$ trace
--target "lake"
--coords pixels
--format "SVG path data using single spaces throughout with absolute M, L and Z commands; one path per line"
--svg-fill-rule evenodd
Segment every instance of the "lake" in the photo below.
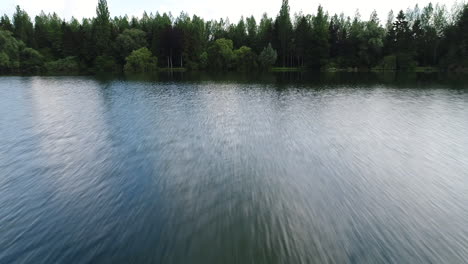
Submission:
M 41 77 L 0 76 L 0 263 L 362 263 L 465 263 L 468 258 L 468 83 L 466 77 L 437 74 L 330 74 L 286 73 L 253 75 L 182 73 L 165 73 L 157 76 Z

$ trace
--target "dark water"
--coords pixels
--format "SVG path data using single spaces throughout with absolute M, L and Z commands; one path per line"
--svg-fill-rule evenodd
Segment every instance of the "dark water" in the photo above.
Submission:
M 316 263 L 465 263 L 468 259 L 468 88 L 467 81 L 430 75 L 405 77 L 364 75 L 314 76 L 305 73 L 297 75 L 257 76 L 249 77 L 180 75 L 145 78 L 43 77 L 0 77 L 0 263 Z

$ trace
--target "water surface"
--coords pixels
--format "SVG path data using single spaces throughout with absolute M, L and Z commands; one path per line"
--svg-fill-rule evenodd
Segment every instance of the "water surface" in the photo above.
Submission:
M 424 75 L 405 78 L 367 75 L 319 76 L 301 74 L 251 77 L 180 75 L 145 78 L 139 77 L 98 78 L 94 77 L 0 77 L 0 263 L 444 263 L 464 263 L 468 258 L 468 89 L 463 80 L 448 81 L 444 77 Z

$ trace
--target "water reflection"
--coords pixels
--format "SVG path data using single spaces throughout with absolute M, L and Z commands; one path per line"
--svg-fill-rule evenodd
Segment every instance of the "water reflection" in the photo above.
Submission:
M 390 85 L 395 88 L 432 88 L 441 87 L 453 89 L 464 89 L 468 80 L 468 75 L 464 74 L 448 73 L 416 73 L 394 72 L 361 72 L 363 73 L 333 72 L 321 73 L 304 71 L 306 72 L 248 73 L 226 72 L 163 72 L 156 74 L 128 74 L 123 76 L 119 75 L 101 75 L 97 76 L 98 80 L 105 82 L 114 80 L 118 78 L 128 81 L 151 82 L 177 82 L 202 83 L 206 82 L 213 83 L 219 83 L 266 84 L 273 84 L 279 88 L 288 86 L 290 84 L 296 87 L 312 87 L 320 89 L 339 86 L 346 87 L 355 86 L 362 87 L 380 85 Z

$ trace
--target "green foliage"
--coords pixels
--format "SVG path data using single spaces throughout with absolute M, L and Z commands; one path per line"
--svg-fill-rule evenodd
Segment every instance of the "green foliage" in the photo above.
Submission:
M 361 63 L 369 67 L 376 65 L 378 61 L 381 56 L 384 45 L 383 40 L 385 33 L 384 29 L 380 26 L 380 22 L 377 15 L 375 10 L 371 15 L 370 20 L 365 24 L 365 28 L 363 34 L 362 32 L 363 41 L 360 47 Z
M 234 29 L 233 35 L 232 33 L 231 39 L 233 40 L 234 46 L 235 47 L 240 47 L 248 44 L 247 41 L 247 30 L 244 18 L 242 16 L 240 20 L 235 27 L 231 27 Z
M 94 71 L 97 72 L 114 72 L 118 70 L 118 65 L 116 62 L 115 58 L 105 55 L 100 56 L 96 57 L 94 64 Z
M 309 56 L 308 51 L 312 48 L 310 44 L 312 40 L 312 29 L 307 18 L 305 16 L 297 17 L 295 35 L 294 39 L 295 41 L 295 54 L 298 60 L 299 66 L 303 67 L 305 66 L 305 62 Z
M 63 54 L 63 43 L 64 39 L 73 41 L 68 35 L 66 39 L 62 27 L 63 21 L 56 13 L 47 15 L 42 11 L 41 14 L 35 17 L 35 29 L 34 31 L 35 43 L 39 50 L 50 59 L 55 59 L 60 58 Z
M 409 26 L 409 22 L 406 19 L 406 17 L 402 10 L 400 11 L 396 19 L 397 19 L 394 23 L 395 34 L 396 40 L 396 52 L 405 52 L 405 53 L 409 52 L 412 47 L 411 42 L 411 35 L 412 33 Z
M 4 30 L 8 31 L 13 32 L 14 29 L 12 24 L 8 16 L 6 15 L 5 15 L 0 18 L 0 30 Z
M 258 66 L 257 63 L 257 55 L 253 52 L 251 48 L 244 46 L 243 46 L 238 49 L 234 51 L 235 63 L 235 69 L 239 71 L 245 72 L 249 71 L 256 70 Z
M 20 53 L 20 66 L 23 71 L 32 72 L 36 72 L 40 71 L 44 63 L 44 60 L 42 55 L 37 51 L 31 48 L 24 48 Z
M 54 73 L 78 73 L 80 72 L 80 68 L 78 60 L 76 57 L 65 57 L 67 58 L 57 60 L 55 61 L 48 62 L 45 64 L 45 68 L 47 72 Z
M 190 69 L 198 69 L 200 66 L 200 58 L 201 54 L 205 51 L 207 43 L 209 37 L 205 24 L 204 20 L 197 16 L 193 16 L 191 19 L 186 13 L 182 13 L 176 21 L 175 26 L 173 33 L 173 40 L 182 42 L 176 45 L 180 47 L 179 54 L 179 60 L 181 56 L 180 67 L 185 66 Z
M 326 67 L 338 70 L 346 68 L 374 68 L 404 70 L 413 70 L 416 66 L 458 69 L 468 67 L 468 9 L 466 5 L 457 5 L 450 14 L 444 5 L 429 4 L 421 9 L 417 6 L 405 12 L 401 11 L 395 16 L 391 11 L 383 27 L 375 10 L 367 21 L 363 21 L 357 12 L 353 19 L 340 13 L 330 16 L 320 5 L 314 15 L 299 13 L 291 19 L 289 1 L 283 0 L 279 13 L 274 19 L 264 14 L 258 24 L 253 16 L 241 19 L 236 23 L 230 23 L 228 19 L 206 21 L 195 15 L 191 17 L 183 12 L 177 17 L 164 13 L 149 14 L 145 12 L 142 16 L 130 18 L 126 16 L 111 18 L 106 0 L 97 0 L 96 17 L 91 19 L 62 19 L 56 14 L 39 13 L 32 21 L 28 14 L 18 6 L 12 18 L 5 15 L 0 18 L 0 72 L 36 71 L 44 67 L 47 71 L 62 72 L 83 70 L 87 72 L 98 71 L 121 71 L 127 63 L 126 71 L 145 71 L 149 68 L 153 68 L 156 56 L 161 67 L 172 68 L 230 70 L 251 71 L 257 68 L 268 69 L 275 66 L 322 69 Z M 149 67 L 145 61 L 148 55 L 144 47 L 151 51 Z
M 407 53 L 401 52 L 403 53 L 398 53 L 396 57 L 397 59 L 397 68 L 398 70 L 407 71 L 411 71 L 415 69 L 417 65 L 416 61 L 413 60 L 413 55 L 409 53 Z
M 153 56 L 151 52 L 148 48 L 144 47 L 134 51 L 126 58 L 127 63 L 126 63 L 124 68 L 125 72 L 148 72 L 153 71 L 157 69 L 157 58 Z
M 258 28 L 257 23 L 253 15 L 250 17 L 246 18 L 247 35 L 247 39 L 246 41 L 248 46 L 252 47 L 253 50 L 258 52 L 258 35 L 257 37 L 258 32 Z
M 390 71 L 395 71 L 397 68 L 397 59 L 395 55 L 391 55 L 383 58 L 382 62 L 376 67 L 378 71 L 379 70 Z
M 207 52 L 203 52 L 200 56 L 200 60 L 199 58 L 200 63 L 199 65 L 201 69 L 206 69 L 208 65 L 208 58 L 209 60 L 208 54 Z
M 30 18 L 27 13 L 18 6 L 17 5 L 16 10 L 16 11 L 13 16 L 14 33 L 15 37 L 27 44 L 25 45 L 32 46 L 33 44 L 33 25 Z
M 117 37 L 116 42 L 116 49 L 117 53 L 123 60 L 133 51 L 143 47 L 147 46 L 146 36 L 145 32 L 139 29 L 126 29 Z
M 329 56 L 329 36 L 328 27 L 329 29 L 328 19 L 324 12 L 322 7 L 320 5 L 318 8 L 317 15 L 313 18 L 312 25 L 312 41 L 310 50 L 309 55 L 309 65 L 313 68 L 320 68 L 327 64 Z
M 107 0 L 99 0 L 98 5 L 96 9 L 96 17 L 93 24 L 93 36 L 95 43 L 96 50 L 98 55 L 107 54 L 109 50 L 111 42 L 111 30 L 110 15 L 107 4 Z
M 258 29 L 257 40 L 257 44 L 258 48 L 257 52 L 259 52 L 265 47 L 272 42 L 272 41 L 274 37 L 274 31 L 273 22 L 272 18 L 269 18 L 266 13 L 264 13 L 260 22 Z
M 291 39 L 293 30 L 290 15 L 290 9 L 288 0 L 283 0 L 279 15 L 276 19 L 275 24 L 276 29 L 277 33 L 277 37 L 279 41 L 279 46 L 281 51 L 280 56 L 282 59 L 282 66 L 284 67 L 286 66 L 289 54 L 289 50 L 291 45 Z
M 228 39 L 221 38 L 217 40 L 209 47 L 208 51 L 208 55 L 209 67 L 216 70 L 227 70 L 232 68 L 232 64 L 234 59 L 233 45 L 233 41 Z
M 0 71 L 8 71 L 13 70 L 19 67 L 19 63 L 20 59 L 19 54 L 20 50 L 23 46 L 22 42 L 17 40 L 13 37 L 11 32 L 2 30 L 0 30 Z
M 448 27 L 445 32 L 446 36 L 446 40 L 442 43 L 445 50 L 445 56 L 442 57 L 441 62 L 442 66 L 455 70 L 459 70 L 458 69 L 466 71 L 468 68 L 468 4 L 463 7 L 459 14 L 454 24 Z
M 10 67 L 10 60 L 8 56 L 8 55 L 3 52 L 0 52 L 0 69 L 6 69 Z
M 269 45 L 263 49 L 263 50 L 260 54 L 258 59 L 259 61 L 259 63 L 262 69 L 270 69 L 276 62 L 278 55 L 277 57 L 277 52 L 272 48 L 271 44 L 267 44 Z

